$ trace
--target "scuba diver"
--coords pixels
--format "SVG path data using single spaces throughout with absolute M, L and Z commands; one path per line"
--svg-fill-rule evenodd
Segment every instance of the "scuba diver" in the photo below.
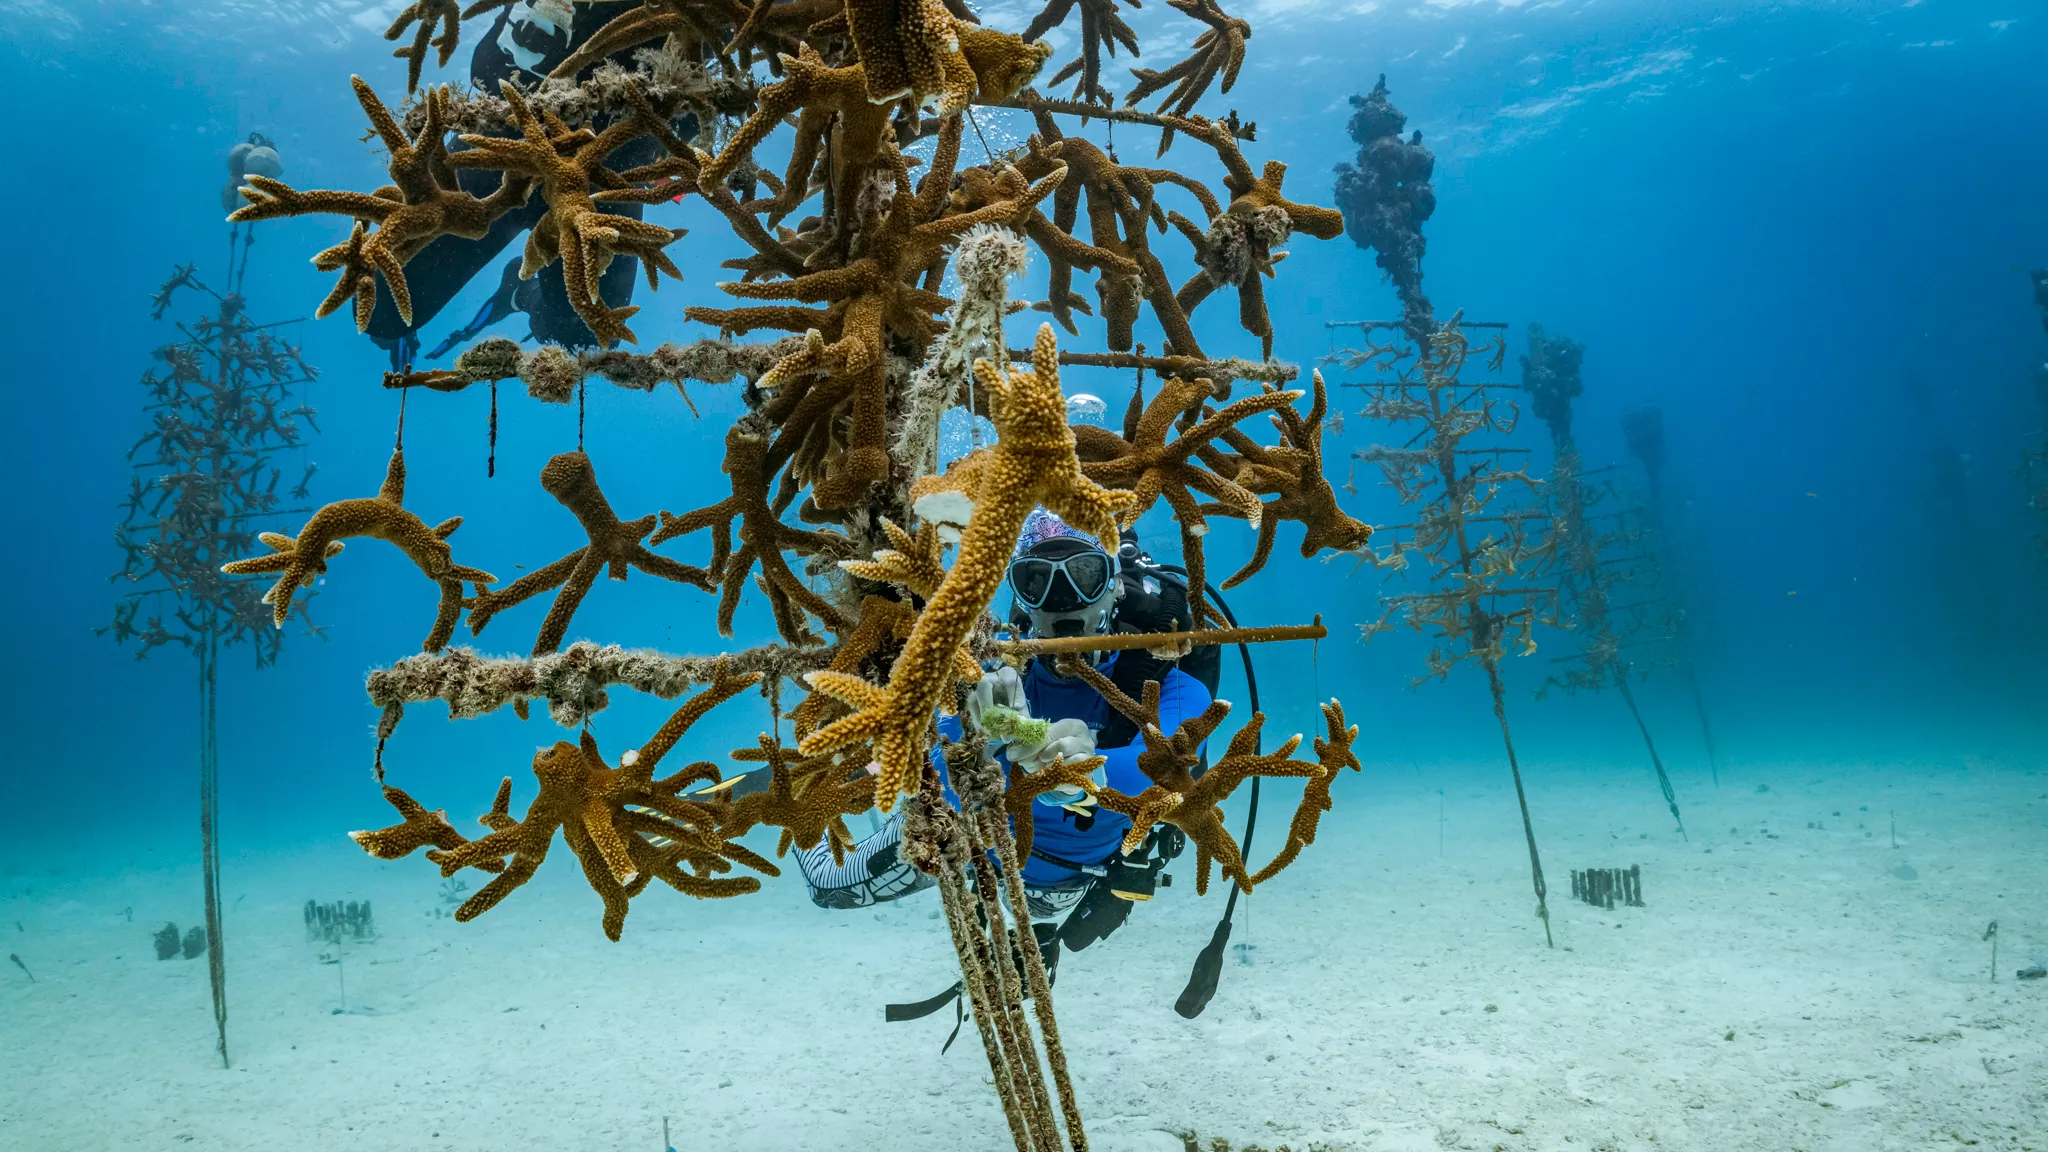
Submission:
M 406 265 L 414 319 L 407 325 L 381 282 L 367 334 L 389 353 L 394 370 L 408 371 L 420 348 L 419 333 L 467 284 L 548 211 L 544 198 L 535 193 L 525 205 L 500 217 L 481 240 L 441 234 L 429 243 Z M 533 0 L 521 0 L 500 10 L 495 23 L 478 42 L 471 60 L 470 80 L 478 90 L 495 94 L 502 79 L 514 79 L 528 92 L 611 19 L 640 6 L 638 0 L 600 0 L 576 4 L 569 28 L 554 23 Z M 428 358 L 437 358 L 517 311 L 526 314 L 530 329 L 525 338 L 577 348 L 595 347 L 598 342 L 568 301 L 559 260 L 524 281 L 517 276 L 523 257 L 516 251 L 500 273 L 498 287 L 473 318 L 438 344 Z M 599 293 L 607 305 L 616 309 L 630 303 L 639 261 L 620 253 L 599 277 Z M 620 170 L 656 160 L 660 145 L 644 135 L 615 151 L 607 164 Z M 477 197 L 487 197 L 499 184 L 501 173 L 482 169 L 458 169 L 461 189 Z M 604 212 L 640 220 L 643 206 L 629 203 L 603 204 Z M 676 129 L 685 140 L 697 134 L 694 114 L 677 116 Z M 608 58 L 632 68 L 629 49 Z
M 1184 573 L 1153 561 L 1127 532 L 1114 553 L 1041 507 L 1028 518 L 1007 571 L 1011 627 L 1022 636 L 1042 638 L 1185 630 L 1191 626 Z M 1022 868 L 1027 899 L 1050 970 L 1059 955 L 1054 940 L 1078 951 L 1121 927 L 1134 903 L 1151 898 L 1163 866 L 1181 850 L 1182 832 L 1164 823 L 1131 855 L 1119 852 L 1129 818 L 1099 809 L 1086 791 L 1064 790 L 1041 794 L 1033 804 L 1034 845 Z M 966 710 L 977 719 L 994 706 L 1050 722 L 1040 739 L 989 740 L 989 751 L 998 764 L 1036 770 L 1059 758 L 1105 757 L 1094 781 L 1136 796 L 1149 784 L 1135 764 L 1143 745 L 1135 724 L 1115 710 L 1084 680 L 1059 675 L 1048 656 L 1039 656 L 1021 672 L 1006 665 L 989 671 L 971 693 Z M 852 849 L 837 866 L 825 841 L 798 853 L 799 866 L 814 902 L 825 908 L 854 908 L 902 898 L 935 882 L 900 857 L 905 805 Z M 1169 733 L 1211 704 L 1221 649 L 1205 646 L 1180 661 L 1166 661 L 1141 650 L 1090 653 L 1094 666 L 1135 699 L 1148 679 L 1160 682 L 1160 728 Z M 891 1019 L 908 1019 L 938 1007 L 943 998 L 923 1005 L 894 1006 Z M 962 735 L 958 717 L 942 717 L 938 729 L 949 740 Z M 934 752 L 934 763 L 945 773 L 943 758 Z

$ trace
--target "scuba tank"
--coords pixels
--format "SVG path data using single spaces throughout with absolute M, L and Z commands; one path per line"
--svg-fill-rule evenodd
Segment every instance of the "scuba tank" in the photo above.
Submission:
M 246 140 L 235 145 L 227 156 L 229 179 L 222 192 L 222 203 L 225 211 L 232 212 L 243 206 L 246 201 L 239 192 L 251 175 L 280 179 L 284 171 L 280 155 L 272 141 L 261 133 L 252 132 Z

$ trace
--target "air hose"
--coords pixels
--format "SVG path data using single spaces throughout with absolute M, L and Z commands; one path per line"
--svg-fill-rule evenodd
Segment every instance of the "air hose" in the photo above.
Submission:
M 1225 909 L 1208 943 L 1198 955 L 1188 983 L 1174 1004 L 1176 1012 L 1184 1018 L 1193 1019 L 1204 1010 L 1217 989 L 1225 948 L 1232 932 L 1234 912 L 1240 888 L 1232 881 Z M 1241 852 L 1244 856 L 1249 857 L 1255 830 L 1260 793 L 1260 777 L 1253 776 Z M 1250 706 L 1254 713 L 1261 711 L 1255 673 L 1248 645 L 1239 643 Z M 1239 626 L 1237 619 L 1214 584 L 1205 584 L 1208 596 L 1214 601 L 1232 628 Z M 1254 751 L 1262 751 L 1262 741 Z

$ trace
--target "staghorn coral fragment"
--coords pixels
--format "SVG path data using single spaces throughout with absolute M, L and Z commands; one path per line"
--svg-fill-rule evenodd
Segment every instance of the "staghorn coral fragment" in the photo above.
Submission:
M 806 331 L 806 348 L 777 366 L 759 385 L 777 393 L 767 412 L 782 423 L 782 445 L 795 444 L 798 466 L 791 474 L 813 486 L 813 504 L 826 512 L 856 506 L 891 472 L 887 449 L 887 350 L 897 340 L 922 348 L 939 336 L 937 316 L 953 303 L 917 282 L 944 257 L 945 248 L 978 226 L 1009 224 L 1059 187 L 1065 172 L 1054 168 L 1033 185 L 1012 168 L 995 179 L 991 201 L 973 210 L 941 215 L 948 203 L 942 196 L 958 151 L 957 120 L 921 186 L 913 190 L 906 160 L 898 153 L 887 160 L 891 191 L 886 208 L 864 234 L 861 255 L 845 265 L 783 279 L 727 282 L 720 288 L 737 298 L 823 304 L 821 311 L 784 305 L 727 309 L 688 308 L 685 316 L 733 331 L 764 327 Z M 830 457 L 833 466 L 821 468 L 818 457 Z
M 1050 0 L 1021 35 L 1027 40 L 1035 40 L 1046 32 L 1063 24 L 1078 3 L 1082 11 L 1081 31 L 1082 43 L 1078 55 L 1049 79 L 1048 84 L 1057 85 L 1071 78 L 1077 79 L 1073 93 L 1076 100 L 1108 106 L 1113 102 L 1111 94 L 1100 82 L 1103 53 L 1114 56 L 1119 45 L 1135 57 L 1141 53 L 1136 35 L 1118 12 L 1116 0 Z M 1132 7 L 1141 6 L 1133 0 Z
M 770 603 L 779 632 L 789 643 L 805 645 L 818 643 L 805 623 L 804 610 L 838 631 L 844 617 L 791 570 L 782 552 L 790 549 L 802 555 L 843 553 L 846 539 L 836 534 L 800 529 L 782 522 L 780 508 L 769 503 L 769 445 L 765 421 L 754 414 L 737 421 L 727 433 L 724 470 L 731 480 L 731 494 L 720 501 L 679 516 L 663 511 L 650 543 L 655 545 L 708 528 L 712 529 L 713 551 L 707 568 L 722 589 L 717 618 L 720 634 L 731 636 L 734 616 L 748 577 L 758 562 L 762 571 L 762 587 Z M 739 550 L 733 551 L 736 519 Z
M 579 451 L 555 455 L 542 470 L 541 486 L 574 514 L 590 540 L 585 546 L 494 591 L 479 586 L 469 604 L 471 633 L 477 636 L 497 613 L 545 592 L 560 588 L 536 638 L 532 655 L 550 654 L 559 648 L 574 613 L 600 573 L 609 566 L 610 579 L 625 580 L 633 567 L 668 580 L 712 590 L 716 587 L 705 570 L 656 555 L 641 543 L 656 527 L 657 517 L 651 514 L 632 521 L 620 521 L 599 487 L 589 457 Z
M 541 789 L 521 819 L 509 815 L 510 780 L 505 781 L 486 823 L 493 830 L 479 839 L 429 849 L 427 855 L 448 877 L 469 866 L 499 873 L 456 910 L 455 919 L 464 923 L 488 911 L 531 878 L 546 858 L 558 829 L 581 864 L 587 881 L 604 903 L 603 927 L 608 939 L 619 940 L 630 900 L 656 878 L 686 894 L 704 898 L 728 897 L 758 890 L 759 881 L 751 877 L 722 877 L 735 860 L 758 868 L 765 862 L 737 845 L 726 844 L 708 808 L 679 798 L 682 789 L 717 773 L 707 765 L 695 765 L 657 781 L 652 773 L 675 743 L 705 712 L 760 681 L 760 674 L 733 675 L 721 668 L 707 689 L 682 705 L 646 745 L 622 757 L 617 769 L 605 763 L 593 735 L 586 728 L 577 745 L 562 741 L 535 754 L 533 768 Z M 422 835 L 416 802 L 394 788 L 386 795 L 407 819 L 401 826 L 353 835 L 366 851 L 390 860 L 434 841 Z
M 1200 715 L 1185 720 L 1171 737 L 1159 730 L 1159 682 L 1146 681 L 1143 701 L 1136 706 L 1098 672 L 1084 676 L 1110 703 L 1138 723 L 1145 746 L 1135 764 L 1152 784 L 1136 797 L 1099 785 L 1091 790 L 1101 806 L 1133 820 L 1122 847 L 1126 853 L 1136 850 L 1155 823 L 1165 822 L 1181 829 L 1196 846 L 1197 894 L 1206 894 L 1212 862 L 1247 894 L 1253 886 L 1237 842 L 1226 829 L 1220 805 L 1243 780 L 1253 777 L 1318 777 L 1326 772 L 1324 765 L 1290 760 L 1302 737 L 1292 735 L 1275 754 L 1256 751 L 1265 716 L 1258 712 L 1234 735 L 1223 757 L 1198 778 L 1191 773 L 1202 761 L 1202 745 L 1228 715 L 1232 705 L 1217 699 Z
M 939 116 L 958 115 L 978 93 L 987 103 L 1007 99 L 1032 78 L 1051 55 L 1050 45 L 958 20 L 942 0 L 845 0 L 845 24 L 862 68 L 867 98 L 872 104 L 887 106 L 906 98 L 919 106 L 936 97 Z
M 908 603 L 879 595 L 870 595 L 862 599 L 857 620 L 851 629 L 842 631 L 840 642 L 830 651 L 831 661 L 825 671 L 858 674 L 867 662 L 876 658 L 889 643 L 907 638 L 916 613 Z M 832 697 L 813 691 L 791 713 L 793 728 L 799 740 L 844 711 Z
M 778 57 L 785 79 L 759 90 L 755 112 L 733 133 L 716 157 L 699 157 L 699 188 L 709 200 L 717 196 L 726 180 L 751 161 L 753 149 L 789 116 L 798 113 L 797 140 L 783 179 L 784 191 L 769 207 L 770 221 L 779 220 L 809 197 L 814 169 L 829 138 L 834 144 L 827 178 L 844 204 L 854 203 L 860 181 L 881 151 L 888 130 L 890 108 L 869 102 L 864 70 L 859 64 L 832 68 L 810 44 L 802 44 L 796 54 Z
M 757 738 L 758 747 L 733 751 L 733 761 L 770 764 L 771 777 L 768 789 L 749 794 L 716 809 L 720 834 L 730 839 L 739 836 L 757 825 L 781 829 L 775 854 L 779 858 L 792 848 L 809 849 L 826 840 L 836 864 L 843 864 L 845 853 L 855 841 L 843 818 L 868 811 L 873 806 L 874 790 L 862 766 L 851 766 L 835 757 L 804 758 L 764 733 Z
M 1226 590 L 1240 585 L 1263 567 L 1270 557 L 1280 523 L 1291 519 L 1305 526 L 1300 555 L 1309 559 L 1325 548 L 1352 553 L 1368 546 L 1374 529 L 1343 512 L 1337 504 L 1333 488 L 1324 473 L 1321 442 L 1328 395 L 1320 371 L 1312 375 L 1314 400 L 1306 418 L 1289 406 L 1278 408 L 1270 417 L 1284 438 L 1281 448 L 1258 449 L 1245 439 L 1233 442 L 1248 458 L 1234 479 L 1257 494 L 1277 497 L 1265 502 L 1257 526 L 1260 532 L 1254 556 L 1222 585 Z M 1227 506 L 1216 510 L 1231 512 Z
M 446 67 L 460 41 L 460 21 L 465 16 L 456 0 L 415 0 L 399 12 L 383 34 L 384 40 L 397 42 L 414 24 L 412 42 L 393 51 L 392 56 L 407 61 L 407 92 L 417 90 L 429 46 L 437 51 L 437 66 Z M 438 23 L 440 35 L 434 35 Z
M 839 566 L 854 576 L 879 583 L 894 583 L 921 599 L 929 600 L 936 591 L 947 573 L 942 561 L 943 544 L 936 524 L 929 521 L 920 525 L 914 536 L 885 517 L 881 523 L 894 548 L 875 551 L 872 561 L 841 560 Z
M 1107 762 L 1104 756 L 1091 756 L 1070 760 L 1057 756 L 1052 763 L 1034 773 L 1025 771 L 1014 763 L 1008 766 L 1006 785 L 1002 793 L 1002 807 L 1011 820 L 1018 858 L 1029 858 L 1035 835 L 1033 804 L 1041 794 L 1061 788 L 1088 790 L 1093 787 L 1093 772 Z
M 341 279 L 315 312 L 323 318 L 353 296 L 358 331 L 366 331 L 375 301 L 374 273 L 380 273 L 402 320 L 412 323 L 411 295 L 402 267 L 435 237 L 446 234 L 481 240 L 500 217 L 527 202 L 534 183 L 524 175 L 509 174 L 489 196 L 481 199 L 460 190 L 446 145 L 445 112 L 449 98 L 446 87 L 430 89 L 425 96 L 426 117 L 411 141 L 361 76 L 350 77 L 356 96 L 374 130 L 391 154 L 387 170 L 393 183 L 370 194 L 334 191 L 299 191 L 278 180 L 252 174 L 241 193 L 250 202 L 229 215 L 230 222 L 239 223 L 315 214 L 342 214 L 357 220 L 348 241 L 317 254 L 313 262 L 323 270 L 341 270 Z M 376 224 L 375 233 L 365 233 L 365 224 Z
M 601 132 L 569 131 L 558 119 L 545 124 L 509 79 L 499 85 L 522 134 L 515 140 L 466 133 L 461 139 L 468 149 L 448 156 L 450 166 L 504 171 L 508 183 L 518 178 L 537 182 L 549 208 L 528 232 L 519 276 L 526 280 L 559 258 L 569 301 L 604 348 L 620 341 L 638 342 L 625 321 L 638 311 L 637 305 L 613 309 L 602 300 L 597 279 L 616 255 L 631 255 L 643 261 L 650 289 L 658 287 L 661 272 L 680 280 L 682 273 L 662 249 L 683 232 L 602 211 L 589 188 L 598 181 L 609 153 L 653 129 L 642 111 L 620 118 Z
M 1252 877 L 1254 887 L 1276 875 L 1295 860 L 1304 848 L 1314 843 L 1321 815 L 1334 807 L 1330 791 L 1340 772 L 1345 767 L 1362 773 L 1362 767 L 1352 746 L 1361 731 L 1356 723 L 1346 727 L 1341 702 L 1334 699 L 1320 706 L 1326 723 L 1328 738 L 1316 737 L 1312 743 L 1323 773 L 1307 780 L 1301 801 L 1291 821 L 1286 843 L 1274 859 Z
M 1194 41 L 1187 56 L 1165 70 L 1132 69 L 1138 82 L 1126 97 L 1126 105 L 1135 105 L 1165 88 L 1172 87 L 1158 109 L 1174 116 L 1186 116 L 1220 75 L 1219 93 L 1228 93 L 1234 85 L 1245 56 L 1245 41 L 1253 32 L 1248 22 L 1224 13 L 1215 0 L 1168 0 L 1168 6 L 1208 26 Z M 1171 129 L 1163 137 L 1159 150 L 1163 156 L 1171 140 Z
M 402 823 L 381 829 L 352 831 L 348 836 L 373 857 L 386 860 L 400 859 L 423 847 L 451 850 L 470 842 L 448 822 L 446 809 L 428 811 L 404 791 L 387 784 L 382 786 L 383 797 L 401 814 Z M 494 818 L 501 815 L 509 803 L 510 783 L 509 777 L 501 787 L 494 808 L 482 820 L 488 826 L 495 827 Z M 481 866 L 487 871 L 497 871 L 503 866 L 492 867 L 493 862 L 487 861 Z
M 1106 490 L 1081 474 L 1059 384 L 1056 339 L 1049 324 L 1038 329 L 1033 370 L 1004 372 L 982 360 L 975 367 L 987 391 L 1000 442 L 968 458 L 980 464 L 919 482 L 928 493 L 959 482 L 970 470 L 978 479 L 972 498 L 976 509 L 961 539 L 955 563 L 926 605 L 890 672 L 886 690 L 844 673 L 814 673 L 806 678 L 811 685 L 853 706 L 857 711 L 805 737 L 801 747 L 805 755 L 818 755 L 863 740 L 871 742 L 880 770 L 876 780 L 877 807 L 888 813 L 902 794 L 915 788 L 933 716 L 952 680 L 954 653 L 1000 586 L 1015 539 L 1032 507 L 1042 504 L 1081 530 L 1103 539 L 1115 539 L 1118 518 L 1134 503 L 1131 494 Z
M 294 538 L 267 532 L 259 537 L 273 553 L 221 565 L 222 573 L 237 575 L 277 572 L 281 574 L 263 601 L 272 605 L 275 624 L 280 628 L 289 614 L 294 593 L 312 577 L 325 574 L 328 560 L 342 552 L 342 540 L 359 536 L 380 539 L 399 547 L 441 590 L 440 611 L 422 650 L 431 653 L 446 645 L 463 605 L 462 585 L 466 580 L 483 586 L 496 581 L 490 573 L 453 563 L 447 539 L 463 522 L 458 516 L 430 528 L 418 516 L 402 506 L 406 473 L 402 448 L 391 456 L 384 482 L 377 497 L 337 501 L 320 508 Z
M 1063 136 L 1048 113 L 1037 116 L 1039 130 L 1016 163 L 1028 179 L 1065 167 L 1069 175 L 1053 198 L 1052 220 L 1033 214 L 1023 218 L 1024 231 L 1041 245 L 1050 266 L 1046 309 L 1066 330 L 1075 331 L 1072 309 L 1087 310 L 1070 288 L 1074 269 L 1097 268 L 1097 299 L 1111 352 L 1129 352 L 1141 303 L 1150 301 L 1172 351 L 1181 355 L 1201 355 L 1185 312 L 1176 301 L 1162 265 L 1150 251 L 1146 228 L 1152 220 L 1154 187 L 1151 172 L 1125 168 L 1091 141 Z M 991 198 L 972 180 L 964 180 L 954 199 L 963 206 Z M 1088 241 L 1073 236 L 1084 203 L 1088 219 Z
M 1163 496 L 1174 513 L 1181 532 L 1190 612 L 1197 623 L 1204 619 L 1206 519 L 1195 492 L 1218 501 L 1260 529 L 1262 506 L 1256 494 L 1202 466 L 1195 454 L 1224 432 L 1254 414 L 1289 405 L 1301 392 L 1272 390 L 1232 403 L 1220 411 L 1204 414 L 1203 419 L 1168 442 L 1168 434 L 1185 412 L 1199 409 L 1212 390 L 1209 380 L 1167 379 L 1158 394 L 1126 428 L 1129 439 L 1093 425 L 1076 425 L 1077 448 L 1085 475 L 1108 486 L 1131 489 L 1138 501 L 1124 521 L 1127 527 Z M 1132 397 L 1134 410 L 1142 395 L 1141 390 Z

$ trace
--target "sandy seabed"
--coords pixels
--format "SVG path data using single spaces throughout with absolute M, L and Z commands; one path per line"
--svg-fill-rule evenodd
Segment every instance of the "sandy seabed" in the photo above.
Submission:
M 1692 839 L 1678 838 L 1646 773 L 1534 770 L 1531 797 L 1550 881 L 1556 948 L 1545 948 L 1506 774 L 1377 772 L 1347 781 L 1314 849 L 1248 904 L 1216 1000 L 1193 1022 L 1170 1008 L 1223 903 L 1194 897 L 1189 859 L 1172 867 L 1175 883 L 1105 944 L 1063 958 L 1056 998 L 1094 1148 L 1179 1152 L 1173 1129 L 1298 1151 L 1657 1149 L 1749 1150 L 2048 1149 L 2048 980 L 2016 982 L 2013 972 L 2048 951 L 2048 770 L 1971 760 L 1943 765 L 1756 765 L 1679 782 Z M 1003 1150 L 1009 1143 L 972 1027 L 942 1056 L 952 1014 L 885 1026 L 881 1004 L 932 995 L 955 975 L 933 893 L 870 912 L 815 910 L 789 876 L 747 900 L 699 903 L 664 891 L 635 902 L 622 943 L 609 944 L 566 849 L 530 885 L 473 924 L 443 919 L 439 875 L 421 859 L 378 864 L 337 838 L 294 855 L 225 861 L 233 1068 L 215 1062 L 204 961 L 155 961 L 148 934 L 165 919 L 198 920 L 193 871 L 10 876 L 0 923 L 38 980 L 0 970 L 0 1147 L 15 1152 L 131 1150 L 659 1150 L 664 1116 L 677 1150 Z M 307 897 L 374 899 L 381 939 L 341 950 L 305 941 L 301 908 Z M 1641 864 L 1647 907 L 1604 911 L 1570 901 L 1570 869 Z M 1293 797 L 1270 806 L 1256 859 L 1272 852 Z M 2001 923 L 1998 981 L 1982 932 Z

